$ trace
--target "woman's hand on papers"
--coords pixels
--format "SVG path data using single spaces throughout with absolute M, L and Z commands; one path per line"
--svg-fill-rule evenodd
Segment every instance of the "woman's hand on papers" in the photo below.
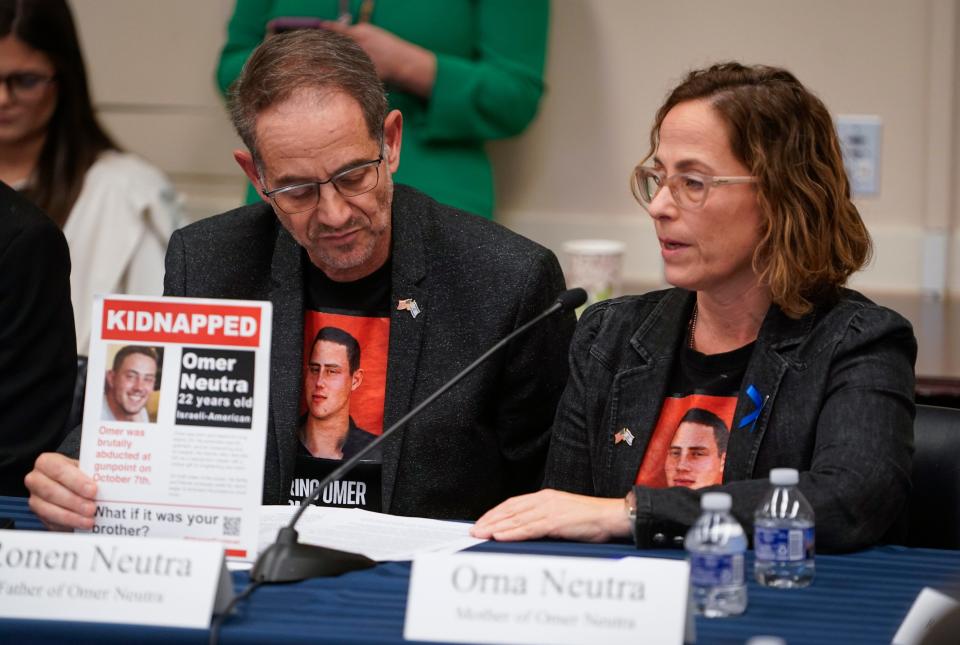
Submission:
M 588 542 L 603 542 L 615 537 L 625 537 L 630 535 L 630 528 L 622 498 L 600 498 L 574 494 L 550 489 L 545 489 L 535 493 L 514 497 L 505 501 L 482 516 L 470 531 L 474 537 L 502 541 L 520 541 L 547 537 Z
M 67 531 L 74 529 L 91 529 L 94 524 L 96 485 L 95 481 L 80 470 L 78 461 L 57 453 L 42 453 L 36 461 L 34 469 L 25 476 L 25 484 L 30 492 L 29 507 L 50 530 Z

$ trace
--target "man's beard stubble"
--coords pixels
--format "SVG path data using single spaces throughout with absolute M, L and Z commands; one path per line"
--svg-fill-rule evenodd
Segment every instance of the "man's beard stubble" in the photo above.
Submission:
M 382 192 L 378 193 L 376 206 L 378 213 L 386 212 L 387 216 L 377 228 L 368 216 L 364 213 L 351 217 L 343 227 L 333 228 L 319 223 L 312 233 L 316 235 L 323 235 L 356 228 L 366 232 L 368 239 L 364 240 L 363 245 L 355 247 L 351 251 L 344 253 L 331 253 L 324 248 L 315 246 L 314 250 L 317 260 L 325 266 L 339 271 L 352 269 L 362 265 L 370 260 L 376 247 L 382 236 L 390 231 L 392 215 L 391 211 L 392 205 L 393 185 L 390 178 L 384 178 L 387 183 Z

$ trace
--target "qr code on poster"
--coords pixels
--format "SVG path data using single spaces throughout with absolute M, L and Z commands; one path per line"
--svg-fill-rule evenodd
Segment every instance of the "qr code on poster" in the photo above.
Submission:
M 223 517 L 223 535 L 228 536 L 239 536 L 241 528 L 241 517 Z

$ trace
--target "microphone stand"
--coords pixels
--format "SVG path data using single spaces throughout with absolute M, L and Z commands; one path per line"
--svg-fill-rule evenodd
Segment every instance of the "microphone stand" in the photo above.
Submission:
M 376 562 L 362 555 L 320 546 L 300 543 L 298 533 L 294 527 L 308 506 L 319 497 L 326 486 L 342 477 L 364 457 L 378 446 L 389 436 L 508 343 L 553 313 L 578 307 L 586 300 L 586 292 L 580 288 L 564 291 L 550 307 L 503 338 L 449 381 L 394 423 L 379 436 L 329 474 L 315 486 L 309 495 L 303 499 L 299 508 L 286 526 L 279 531 L 275 542 L 258 557 L 250 573 L 251 580 L 258 583 L 275 583 L 299 581 L 316 577 L 335 576 L 351 571 L 374 567 Z

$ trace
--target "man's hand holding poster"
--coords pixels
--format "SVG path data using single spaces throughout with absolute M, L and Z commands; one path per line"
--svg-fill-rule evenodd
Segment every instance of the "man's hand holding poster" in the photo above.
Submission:
M 271 303 L 242 301 L 106 296 L 95 300 L 79 465 L 98 482 L 98 504 L 94 534 L 176 537 L 223 543 L 228 556 L 250 559 L 256 551 L 268 408 L 271 319 Z

